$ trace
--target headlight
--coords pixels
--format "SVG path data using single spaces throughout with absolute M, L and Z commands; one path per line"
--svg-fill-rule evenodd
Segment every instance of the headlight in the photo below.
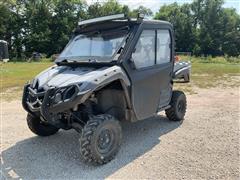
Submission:
M 66 87 L 58 89 L 55 93 L 54 98 L 54 103 L 56 103 L 56 104 L 60 102 L 71 98 L 75 95 L 76 95 L 78 91 L 77 90 L 77 86 L 73 86 L 75 85 L 67 87 Z
M 70 86 L 70 87 L 66 89 L 63 93 L 63 100 L 68 99 L 69 99 L 74 95 L 75 95 L 77 91 L 76 87 L 77 88 L 76 86 Z
M 60 93 L 56 93 L 55 98 L 54 96 L 54 101 L 56 104 L 60 102 L 61 100 L 62 102 L 62 94 Z

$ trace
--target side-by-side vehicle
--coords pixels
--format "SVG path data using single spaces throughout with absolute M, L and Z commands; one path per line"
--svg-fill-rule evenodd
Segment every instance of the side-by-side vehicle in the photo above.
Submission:
M 171 24 L 164 21 L 150 20 L 146 20 L 142 18 L 131 19 L 121 14 L 80 21 L 70 41 L 56 60 L 55 65 L 47 69 L 38 75 L 29 83 L 25 85 L 22 102 L 24 109 L 28 112 L 27 119 L 27 123 L 31 131 L 40 136 L 47 136 L 55 134 L 60 129 L 74 129 L 80 133 L 80 153 L 85 161 L 96 164 L 103 164 L 108 162 L 114 158 L 120 147 L 122 139 L 122 130 L 120 125 L 122 121 L 128 121 L 133 122 L 146 119 L 154 116 L 161 111 L 165 111 L 168 118 L 173 121 L 183 121 L 186 110 L 186 97 L 184 93 L 180 91 L 173 91 L 173 79 L 176 75 L 174 71 L 174 53 L 175 44 L 173 28 Z

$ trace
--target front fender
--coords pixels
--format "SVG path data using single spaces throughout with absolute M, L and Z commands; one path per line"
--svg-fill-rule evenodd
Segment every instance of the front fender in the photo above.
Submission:
M 120 68 L 122 67 L 117 66 L 113 66 L 104 70 L 94 78 L 86 81 L 84 82 L 83 83 L 80 88 L 80 91 L 84 91 L 89 90 L 92 92 L 96 91 L 96 90 L 100 89 L 110 83 L 114 81 L 118 80 L 127 87 L 131 86 L 130 85 L 130 82 L 125 72 Z

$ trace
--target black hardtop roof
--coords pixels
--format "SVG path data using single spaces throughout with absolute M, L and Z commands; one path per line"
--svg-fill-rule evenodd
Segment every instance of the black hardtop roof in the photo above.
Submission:
M 108 24 L 109 22 L 113 22 L 121 24 L 121 23 L 124 24 L 124 23 L 129 24 L 139 24 L 143 23 L 152 24 L 161 24 L 172 25 L 169 22 L 160 20 L 150 20 L 142 18 L 135 18 L 135 19 L 127 17 L 125 14 L 118 14 L 114 15 L 106 16 L 94 18 L 81 21 L 78 23 L 78 27 L 85 27 L 90 25 L 99 24 Z
M 161 20 L 155 20 L 143 19 L 143 23 L 152 24 L 159 24 L 164 25 L 162 24 L 167 25 L 173 26 L 172 25 L 170 22 Z
M 75 33 L 82 33 L 92 31 L 99 29 L 107 29 L 112 28 L 116 29 L 124 26 L 130 26 L 138 24 L 149 24 L 166 25 L 170 27 L 172 27 L 172 24 L 168 23 L 170 22 L 159 20 L 152 20 L 140 18 L 131 18 L 127 17 L 123 14 L 116 14 L 118 15 L 105 16 L 97 18 L 90 19 L 82 21 L 79 22 L 78 26 L 75 31 Z

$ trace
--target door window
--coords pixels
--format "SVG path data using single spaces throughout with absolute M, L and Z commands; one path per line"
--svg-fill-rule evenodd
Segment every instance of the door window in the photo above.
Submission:
M 135 48 L 135 52 L 132 54 L 132 58 L 134 62 L 137 69 L 146 67 L 153 66 L 155 63 L 155 31 L 153 30 L 144 30 L 141 35 L 139 39 Z
M 169 30 L 158 30 L 157 33 L 157 64 L 161 64 L 165 63 L 170 62 L 171 56 L 171 50 L 170 46 L 171 42 L 171 38 L 170 35 Z

